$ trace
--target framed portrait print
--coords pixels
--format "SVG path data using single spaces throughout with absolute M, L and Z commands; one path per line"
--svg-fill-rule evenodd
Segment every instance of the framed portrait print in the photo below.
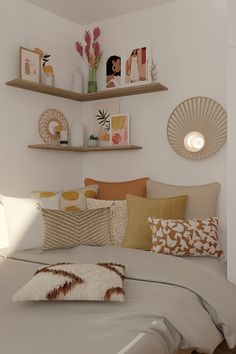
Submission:
M 122 86 L 126 86 L 141 85 L 151 82 L 149 73 L 151 56 L 151 46 L 148 42 L 147 44 L 140 44 L 134 45 L 127 50 L 124 55 L 122 62 Z
M 41 63 L 41 59 L 39 54 L 32 50 L 26 48 L 20 47 L 20 77 L 21 79 L 30 81 L 40 83 Z

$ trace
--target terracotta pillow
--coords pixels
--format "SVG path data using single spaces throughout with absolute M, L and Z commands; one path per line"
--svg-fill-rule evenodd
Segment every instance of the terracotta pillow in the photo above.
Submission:
M 85 178 L 84 182 L 86 187 L 87 186 L 97 184 L 99 187 L 98 199 L 109 200 L 125 200 L 126 198 L 126 194 L 131 194 L 137 196 L 144 197 L 146 194 L 146 183 L 149 179 L 148 177 L 144 177 L 142 178 L 128 181 L 124 182 L 109 182 L 99 181 L 89 178 Z
M 152 252 L 157 253 L 171 254 L 177 256 L 211 256 L 224 258 L 224 254 L 218 242 L 218 218 L 216 217 L 201 219 L 177 220 L 167 220 L 154 217 L 149 217 L 148 220 L 149 221 L 152 233 Z

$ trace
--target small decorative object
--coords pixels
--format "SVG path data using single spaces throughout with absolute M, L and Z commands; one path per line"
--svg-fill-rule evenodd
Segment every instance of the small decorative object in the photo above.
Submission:
M 85 136 L 84 125 L 80 122 L 75 122 L 77 123 L 73 123 L 70 130 L 70 145 L 76 147 L 83 147 L 84 145 L 84 134 Z
M 129 115 L 127 114 L 121 114 L 119 115 L 112 115 L 110 119 L 110 141 L 111 145 L 116 145 L 114 146 L 121 145 L 129 145 Z
M 194 97 L 185 101 L 178 105 L 171 115 L 168 123 L 167 132 L 169 142 L 174 151 L 184 158 L 197 160 L 209 157 L 216 153 L 224 144 L 227 138 L 227 115 L 223 107 L 218 102 L 206 97 Z
M 115 99 L 113 100 L 107 100 L 99 102 L 94 103 L 93 108 L 94 106 L 94 132 L 98 135 L 99 141 L 99 145 L 101 146 L 105 146 L 110 145 L 110 116 L 112 115 L 119 114 L 119 99 Z
M 50 145 L 59 145 L 60 141 L 60 132 L 63 130 L 68 132 L 69 131 L 69 127 L 68 122 L 65 116 L 59 111 L 55 109 L 49 109 L 45 111 L 44 111 L 40 117 L 38 127 L 40 136 L 44 143 Z
M 81 70 L 79 64 L 76 68 L 75 72 L 73 73 L 72 82 L 72 90 L 76 92 L 81 92 L 82 94 L 83 90 L 83 78 Z
M 146 45 L 134 47 L 128 51 L 124 61 L 122 65 L 122 76 L 124 79 L 124 86 L 137 85 L 144 84 L 150 82 L 149 68 L 150 62 L 151 52 L 150 45 L 144 44 Z
M 69 136 L 68 132 L 69 134 L 68 130 L 60 130 L 60 145 L 65 146 L 69 145 L 68 144 L 68 134 Z
M 120 87 L 121 83 L 121 57 L 116 55 L 114 55 L 109 57 L 106 63 L 106 88 L 113 88 Z
M 152 83 L 157 83 L 158 81 L 158 75 L 157 66 L 153 59 L 151 60 L 150 71 L 150 78 Z
M 97 90 L 97 78 L 96 76 L 102 53 L 100 48 L 100 44 L 98 41 L 98 39 L 101 33 L 101 31 L 99 27 L 95 27 L 93 31 L 93 34 L 91 35 L 90 31 L 85 31 L 84 36 L 85 44 L 86 42 L 84 49 L 80 41 L 76 42 L 75 45 L 76 50 L 84 60 L 86 62 L 88 69 L 88 91 L 89 93 L 98 91 Z
M 40 55 L 34 51 L 26 48 L 20 47 L 20 78 L 26 80 L 35 82 L 40 83 Z
M 43 50 L 39 48 L 35 48 L 34 51 L 40 55 L 42 65 L 42 69 L 41 82 L 46 85 L 53 86 L 54 86 L 54 71 L 53 66 L 48 64 L 49 61 L 51 56 L 50 54 L 46 54 Z
M 88 142 L 88 147 L 97 147 L 98 145 L 98 137 L 93 134 L 92 133 L 89 137 Z

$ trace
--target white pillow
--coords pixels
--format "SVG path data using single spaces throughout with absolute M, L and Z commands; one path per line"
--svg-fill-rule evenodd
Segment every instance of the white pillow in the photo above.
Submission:
M 3 204 L 1 204 L 1 196 L 0 199 L 0 249 L 7 248 L 9 244 L 8 234 L 8 230 L 6 218 L 5 211 Z
M 98 263 L 97 265 L 93 264 L 60 264 L 41 267 L 34 275 L 29 282 L 14 295 L 13 300 L 16 301 L 65 300 L 94 301 L 110 301 L 123 302 L 124 300 L 125 293 L 123 289 L 123 285 L 125 266 L 119 264 L 107 263 Z
M 111 241 L 113 245 L 117 246 L 121 246 L 121 245 L 123 241 L 127 226 L 128 218 L 127 201 L 125 200 L 119 200 L 115 201 L 109 200 L 101 200 L 97 199 L 87 198 L 87 208 L 90 209 L 106 208 L 109 207 L 111 211 Z
M 1 196 L 1 200 L 4 207 L 7 221 L 9 241 L 8 254 L 23 250 L 42 247 L 43 241 L 43 231 L 44 225 L 40 207 L 51 209 L 58 209 L 58 197 L 56 196 L 48 198 L 33 199 L 29 198 L 18 198 Z

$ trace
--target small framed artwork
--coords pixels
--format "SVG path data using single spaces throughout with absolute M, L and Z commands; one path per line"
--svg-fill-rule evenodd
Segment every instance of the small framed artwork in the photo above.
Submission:
M 41 62 L 40 54 L 32 50 L 26 48 L 20 47 L 20 78 L 26 80 L 34 82 L 40 83 Z
M 119 99 L 115 99 L 113 100 L 102 100 L 93 104 L 94 121 L 93 128 L 94 133 L 98 136 L 99 140 L 99 144 L 102 146 L 110 145 L 110 116 L 119 114 L 119 107 L 120 103 Z
M 116 88 L 121 86 L 121 57 L 117 55 L 113 55 L 109 57 L 106 63 L 106 88 Z
M 114 146 L 125 145 L 129 145 L 130 141 L 129 140 L 129 115 L 127 114 L 120 114 L 118 115 L 112 115 L 110 119 L 110 144 Z
M 123 58 L 122 70 L 123 86 L 141 85 L 151 82 L 150 77 L 149 70 L 151 55 L 151 45 L 149 44 L 140 45 L 134 46 L 127 50 L 124 59 Z

